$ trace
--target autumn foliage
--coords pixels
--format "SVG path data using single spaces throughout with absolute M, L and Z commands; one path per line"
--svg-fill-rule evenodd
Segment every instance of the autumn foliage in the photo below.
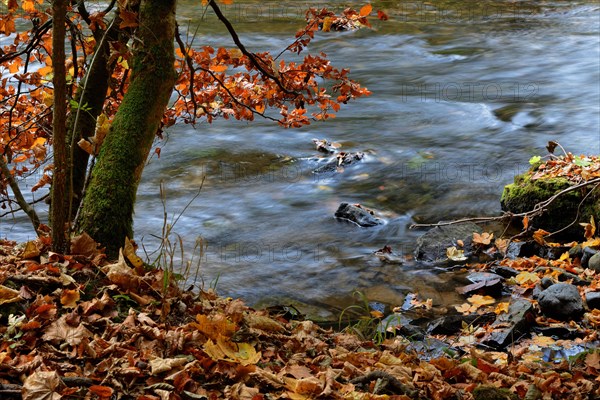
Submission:
M 371 5 L 365 6 L 359 11 L 348 9 L 338 16 L 327 10 L 307 10 L 306 26 L 300 30 L 289 46 L 276 55 L 265 52 L 249 52 L 213 0 L 202 5 L 212 7 L 231 34 L 236 46 L 232 48 L 215 48 L 192 41 L 193 33 L 177 32 L 176 39 L 177 45 L 175 66 L 178 76 L 175 87 L 176 99 L 164 114 L 162 125 L 156 133 L 159 138 L 164 129 L 180 121 L 191 124 L 223 118 L 232 118 L 251 121 L 257 116 L 272 120 L 285 127 L 300 127 L 316 120 L 333 118 L 341 105 L 355 98 L 370 95 L 369 91 L 350 78 L 348 69 L 334 67 L 324 53 L 307 55 L 305 49 L 318 31 L 347 30 L 370 26 L 367 18 L 372 12 Z M 0 149 L 3 177 L 0 187 L 4 207 L 14 207 L 8 196 L 7 185 L 13 180 L 25 176 L 43 167 L 42 173 L 30 190 L 35 191 L 50 184 L 52 172 L 49 147 L 52 143 L 52 49 L 51 44 L 52 20 L 48 4 L 38 0 L 8 0 L 7 13 L 0 16 L 0 32 L 6 39 L 0 54 L 0 100 Z M 71 137 L 68 144 L 72 154 L 76 145 L 93 156 L 97 154 L 114 116 L 127 90 L 131 74 L 133 37 L 140 22 L 136 2 L 119 1 L 110 4 L 105 10 L 90 12 L 85 7 L 85 2 L 74 3 L 68 11 L 67 76 L 69 95 L 69 113 L 86 112 L 88 104 L 78 104 L 76 94 L 85 84 L 85 77 L 94 61 L 95 50 L 111 28 L 118 27 L 120 40 L 110 40 L 110 56 L 108 62 L 111 73 L 108 92 L 104 96 L 104 107 L 98 119 L 96 132 L 88 138 Z M 290 55 L 295 61 L 284 61 L 284 54 Z M 384 19 L 380 11 L 379 18 Z

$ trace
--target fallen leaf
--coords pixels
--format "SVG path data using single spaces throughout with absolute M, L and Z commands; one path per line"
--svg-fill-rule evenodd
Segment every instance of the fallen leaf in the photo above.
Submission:
M 63 307 L 68 308 L 73 308 L 77 306 L 77 302 L 79 301 L 80 297 L 80 293 L 78 289 L 74 289 L 72 290 L 68 289 L 64 289 L 61 296 L 60 300 Z
M 467 258 L 464 254 L 464 250 L 459 250 L 455 247 L 453 246 L 446 249 L 446 254 L 448 258 L 449 259 L 453 261 L 463 261 L 467 260 Z
M 21 300 L 20 292 L 16 290 L 7 287 L 3 285 L 0 285 L 0 305 L 10 303 L 16 302 Z
M 111 387 L 97 385 L 93 385 L 89 387 L 89 391 L 97 396 L 102 400 L 108 400 L 113 395 L 114 391 Z
M 480 234 L 474 231 L 473 236 L 473 242 L 474 244 L 487 245 L 491 244 L 492 238 L 493 240 L 494 234 L 492 233 L 484 232 Z
M 62 397 L 57 391 L 63 383 L 56 371 L 36 371 L 26 378 L 22 388 L 22 400 L 60 400 Z
M 219 336 L 217 339 L 216 343 L 209 339 L 204 345 L 203 349 L 207 355 L 216 361 L 220 360 L 237 363 L 244 365 L 249 365 L 256 364 L 261 359 L 261 353 L 256 351 L 253 346 L 247 343 L 235 343 L 230 341 L 227 337 Z
M 486 305 L 494 304 L 496 301 L 493 297 L 489 296 L 484 296 L 475 294 L 466 300 L 475 306 L 480 307 Z
M 80 344 L 84 338 L 92 337 L 92 333 L 80 323 L 77 327 L 70 326 L 66 321 L 67 315 L 64 315 L 52 323 L 48 328 L 42 338 L 47 341 L 60 343 L 65 342 L 72 346 L 76 346 Z

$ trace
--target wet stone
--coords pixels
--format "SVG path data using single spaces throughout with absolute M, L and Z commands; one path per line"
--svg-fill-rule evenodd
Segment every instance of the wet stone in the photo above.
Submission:
M 523 257 L 529 257 L 535 254 L 536 250 L 535 242 L 530 241 L 528 242 L 511 242 L 507 248 L 506 257 L 512 259 Z
M 510 344 L 519 340 L 521 336 L 529 332 L 531 326 L 535 319 L 533 311 L 533 305 L 528 301 L 524 299 L 518 299 L 510 304 L 508 313 L 500 315 L 491 326 L 493 330 L 483 342 L 485 345 L 500 349 L 504 348 Z
M 369 227 L 378 225 L 383 224 L 382 220 L 374 216 L 372 211 L 362 207 L 359 205 L 353 205 L 346 203 L 341 203 L 339 207 L 335 213 L 335 218 L 346 220 L 354 223 L 362 227 Z
M 590 310 L 593 309 L 600 309 L 600 292 L 589 292 L 585 294 L 587 306 Z
M 566 283 L 557 283 L 544 290 L 539 296 L 538 303 L 542 312 L 546 316 L 563 321 L 579 318 L 584 313 L 583 302 L 576 286 Z
M 473 283 L 456 289 L 458 293 L 466 295 L 476 294 L 489 295 L 495 297 L 501 296 L 503 286 L 502 283 L 504 279 L 502 276 L 493 273 L 483 272 L 472 272 L 466 278 Z
M 581 259 L 581 263 L 582 267 L 587 268 L 589 267 L 589 262 L 592 257 L 596 254 L 598 253 L 598 251 L 590 247 L 585 247 L 582 252 Z
M 477 225 L 473 223 L 463 223 L 443 226 L 438 226 L 431 229 L 417 239 L 417 246 L 415 252 L 415 258 L 420 261 L 431 262 L 447 262 L 447 256 L 446 251 L 448 247 L 457 246 L 458 240 L 462 240 L 466 257 L 471 253 L 472 241 L 473 232 L 481 233 L 482 229 Z
M 463 324 L 478 326 L 487 324 L 495 320 L 496 315 L 494 312 L 481 315 L 477 314 L 461 315 L 454 315 L 442 317 L 435 320 L 430 323 L 427 330 L 429 334 L 435 334 L 452 335 L 460 332 L 463 328 Z
M 517 276 L 520 272 L 515 269 L 510 267 L 504 266 L 498 266 L 494 268 L 493 267 L 493 272 L 496 274 L 501 276 L 506 279 Z
M 597 252 L 597 253 L 590 257 L 589 260 L 587 267 L 588 268 L 597 272 L 600 272 L 600 252 Z

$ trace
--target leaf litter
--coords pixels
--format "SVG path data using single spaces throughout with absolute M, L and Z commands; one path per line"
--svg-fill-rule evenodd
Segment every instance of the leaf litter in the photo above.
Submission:
M 71 255 L 50 254 L 39 239 L 19 252 L 14 242 L 0 241 L 0 304 L 2 341 L 0 348 L 0 397 L 30 399 L 124 399 L 147 400 L 185 399 L 436 399 L 474 399 L 477 394 L 503 387 L 513 398 L 586 399 L 600 396 L 600 351 L 587 345 L 598 341 L 600 310 L 589 310 L 581 322 L 561 323 L 538 316 L 538 324 L 567 326 L 580 332 L 576 339 L 567 340 L 537 334 L 516 342 L 504 352 L 478 346 L 495 328 L 491 324 L 475 327 L 463 322 L 461 331 L 454 335 L 432 335 L 431 339 L 442 340 L 461 352 L 445 349 L 442 355 L 429 358 L 411 348 L 408 340 L 398 335 L 388 335 L 379 341 L 362 339 L 351 333 L 323 329 L 313 322 L 249 308 L 241 300 L 219 297 L 212 291 L 182 291 L 174 282 L 166 280 L 164 271 L 141 265 L 129 246 L 116 263 L 109 264 L 100 248 L 85 237 L 75 239 Z M 551 261 L 535 256 L 530 258 L 504 259 L 499 263 L 519 271 L 513 281 L 514 297 L 531 289 L 533 282 L 554 272 L 535 272 L 538 267 L 554 267 L 576 272 L 587 280 L 592 288 L 600 287 L 597 272 L 578 268 L 578 261 L 567 258 Z M 509 301 L 496 301 L 491 295 L 471 295 L 459 311 L 480 314 L 490 311 L 500 315 L 508 313 Z M 480 246 L 492 246 L 491 236 L 481 235 Z M 430 300 L 420 300 L 415 296 L 410 303 L 431 305 Z M 470 267 L 484 270 L 486 263 Z

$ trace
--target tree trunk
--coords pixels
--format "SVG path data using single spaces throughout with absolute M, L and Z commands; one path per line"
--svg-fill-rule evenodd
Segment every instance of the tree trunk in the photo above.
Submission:
M 108 64 L 110 53 L 110 42 L 119 40 L 118 20 L 112 22 L 106 33 L 102 32 L 96 35 L 97 44 L 92 63 L 84 78 L 78 87 L 75 99 L 79 105 L 88 107 L 87 111 L 73 112 L 68 121 L 68 142 L 73 145 L 71 149 L 72 162 L 71 171 L 72 175 L 71 179 L 73 200 L 72 200 L 70 220 L 72 221 L 81 203 L 89 159 L 89 154 L 80 148 L 77 144 L 80 139 L 89 137 L 94 135 L 97 118 L 102 112 L 111 74 L 114 66 Z
M 52 235 L 52 247 L 53 251 L 61 253 L 66 249 L 67 240 L 66 235 L 66 224 L 68 220 L 69 199 L 67 187 L 68 149 L 66 142 L 66 79 L 65 56 L 65 29 L 67 0 L 53 0 L 53 23 L 52 54 L 54 99 L 53 110 L 53 141 L 54 163 L 52 189 L 52 208 L 51 213 Z
M 87 232 L 97 241 L 106 247 L 108 256 L 115 258 L 126 236 L 133 236 L 132 226 L 134 206 L 138 184 L 154 138 L 169 100 L 176 78 L 174 67 L 174 41 L 176 0 L 143 0 L 140 9 L 140 19 L 138 31 L 136 36 L 130 86 L 124 98 L 98 156 L 98 161 L 92 173 L 90 185 L 86 191 L 80 216 L 78 230 Z

